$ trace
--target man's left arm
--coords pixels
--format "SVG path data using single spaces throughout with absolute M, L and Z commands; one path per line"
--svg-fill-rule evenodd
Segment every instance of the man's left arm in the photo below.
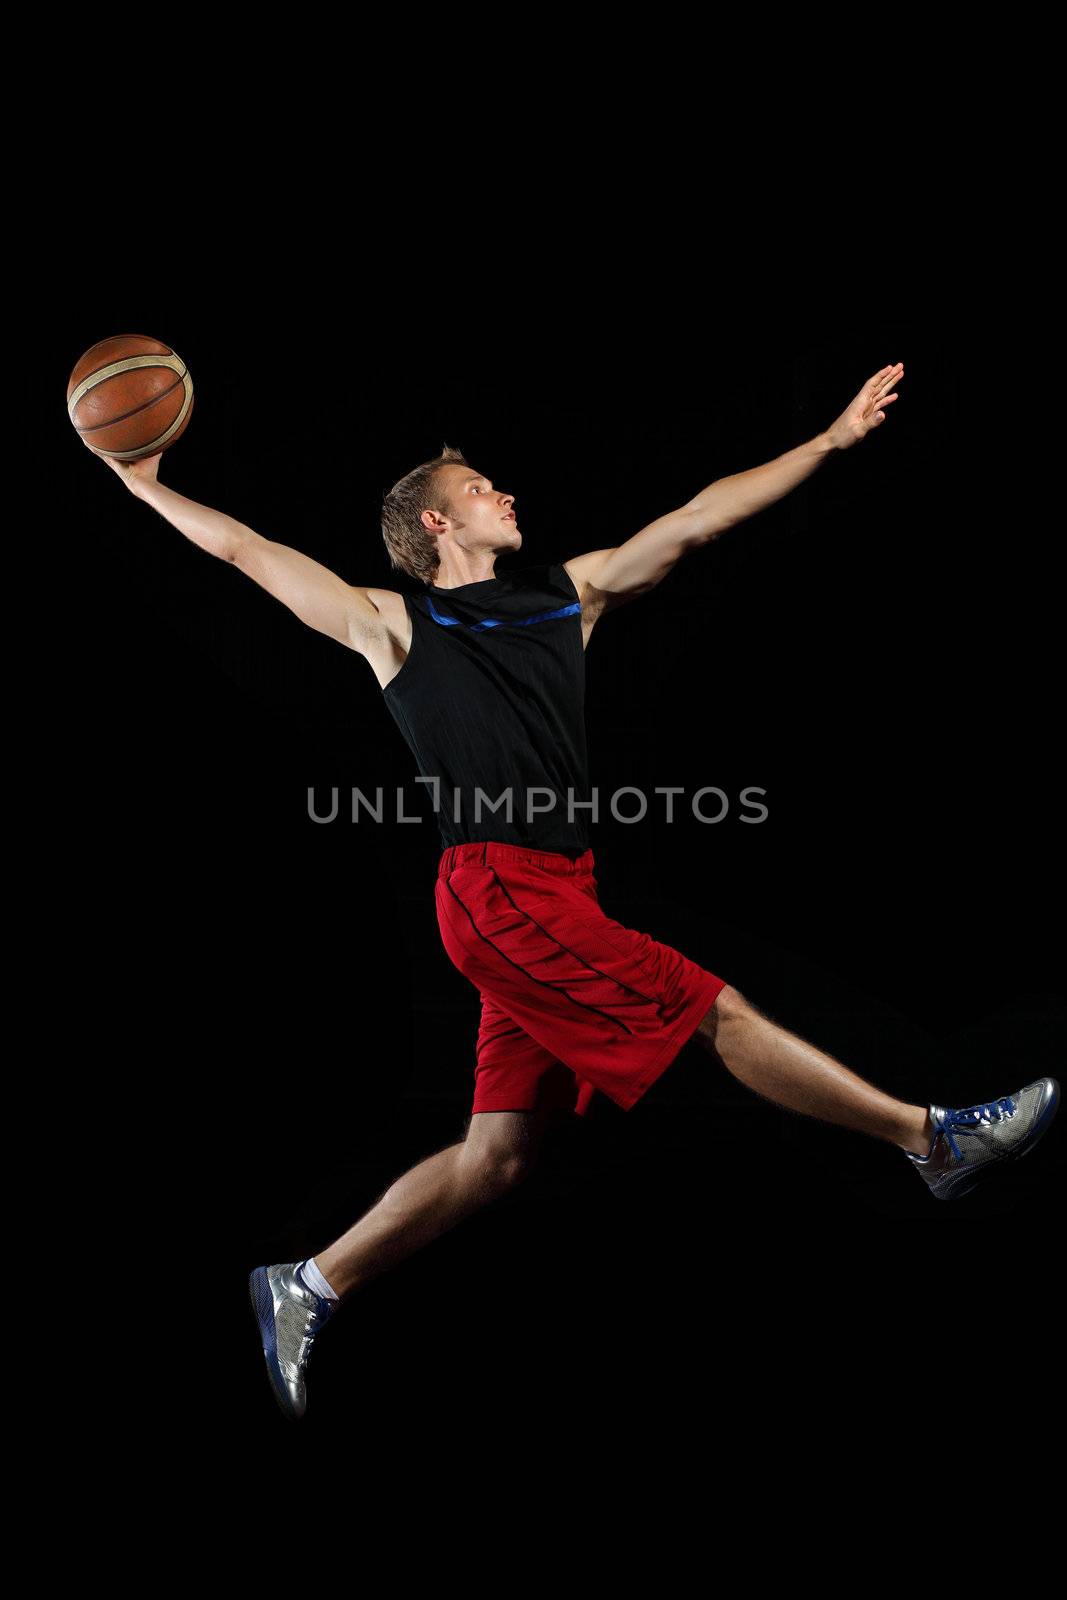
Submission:
M 885 408 L 899 397 L 892 389 L 904 375 L 902 362 L 882 369 L 871 378 L 832 426 L 807 442 L 765 464 L 713 482 L 683 506 L 653 521 L 619 546 L 590 552 L 563 563 L 584 605 L 598 615 L 655 587 L 684 555 L 718 537 L 721 533 L 778 500 L 811 475 L 832 452 L 852 447 L 885 420 Z

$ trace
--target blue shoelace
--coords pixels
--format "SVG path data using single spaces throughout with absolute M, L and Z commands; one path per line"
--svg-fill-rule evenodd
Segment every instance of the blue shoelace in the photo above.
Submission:
M 955 1131 L 962 1133 L 975 1133 L 983 1126 L 989 1126 L 1015 1114 L 1016 1107 L 1012 1097 L 1003 1097 L 997 1101 L 965 1108 L 948 1110 L 939 1125 L 940 1131 L 944 1132 L 956 1159 L 962 1161 L 962 1154 L 955 1137 Z

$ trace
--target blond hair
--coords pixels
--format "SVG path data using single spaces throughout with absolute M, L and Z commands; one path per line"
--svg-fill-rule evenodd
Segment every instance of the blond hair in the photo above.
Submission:
M 436 539 L 421 522 L 422 511 L 429 509 L 442 510 L 450 516 L 452 507 L 440 489 L 435 488 L 435 477 L 442 466 L 450 464 L 470 465 L 460 451 L 444 445 L 440 455 L 414 468 L 395 484 L 384 497 L 381 514 L 382 534 L 392 567 L 431 585 L 438 572 L 440 563 Z

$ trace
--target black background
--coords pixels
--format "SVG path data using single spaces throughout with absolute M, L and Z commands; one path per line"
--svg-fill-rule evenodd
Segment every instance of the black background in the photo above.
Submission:
M 1046 515 L 1022 496 L 1006 401 L 977 403 L 983 363 L 973 327 L 893 320 L 765 328 L 759 317 L 649 301 L 614 321 L 572 304 L 567 322 L 388 305 L 262 296 L 253 283 L 198 300 L 123 292 L 69 297 L 50 352 L 73 647 L 64 685 L 63 835 L 72 860 L 58 956 L 77 978 L 78 1025 L 98 1064 L 70 1092 L 83 1143 L 78 1193 L 91 1243 L 130 1264 L 158 1347 L 140 1339 L 120 1407 L 158 1406 L 196 1423 L 205 1449 L 362 1450 L 375 1458 L 514 1402 L 540 1440 L 580 1421 L 599 1442 L 683 1414 L 704 1432 L 768 1391 L 790 1407 L 849 1401 L 879 1380 L 894 1394 L 899 1432 L 925 1429 L 934 1372 L 958 1382 L 1026 1368 L 1048 1316 L 1059 1127 L 1020 1165 L 949 1206 L 934 1200 L 899 1150 L 770 1106 L 689 1046 L 631 1114 L 606 1103 L 557 1127 L 529 1184 L 366 1287 L 321 1338 L 309 1370 L 310 1414 L 290 1433 L 269 1392 L 245 1286 L 251 1267 L 319 1251 L 416 1161 L 462 1137 L 470 1102 L 477 997 L 440 948 L 431 889 L 439 845 L 430 807 L 370 669 L 141 506 L 73 436 L 58 397 L 81 351 L 115 331 L 163 338 L 188 361 L 197 389 L 192 424 L 161 465 L 164 483 L 324 562 L 350 581 L 395 588 L 377 520 L 383 490 L 447 442 L 517 497 L 525 561 L 558 560 L 623 539 L 719 477 L 771 459 L 828 426 L 876 368 L 903 359 L 907 372 L 883 428 L 775 505 L 688 558 L 651 594 L 601 621 L 586 656 L 591 777 L 603 800 L 593 842 L 604 909 L 716 970 L 775 1018 L 910 1103 L 975 1104 L 1061 1070 L 1065 1030 L 1057 910 L 1053 544 Z M 635 825 L 616 822 L 603 802 L 624 784 L 766 788 L 766 823 L 664 821 L 661 800 Z M 306 797 L 404 785 L 415 826 L 311 822 Z

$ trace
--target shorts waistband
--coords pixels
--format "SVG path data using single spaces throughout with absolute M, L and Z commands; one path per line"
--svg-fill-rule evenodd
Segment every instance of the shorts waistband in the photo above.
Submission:
M 592 873 L 594 866 L 594 856 L 591 847 L 574 859 L 560 853 L 543 851 L 499 842 L 469 842 L 455 845 L 444 850 L 439 860 L 437 877 L 446 877 L 459 866 L 471 864 L 486 865 L 495 862 L 527 864 L 563 876 L 578 876 Z

